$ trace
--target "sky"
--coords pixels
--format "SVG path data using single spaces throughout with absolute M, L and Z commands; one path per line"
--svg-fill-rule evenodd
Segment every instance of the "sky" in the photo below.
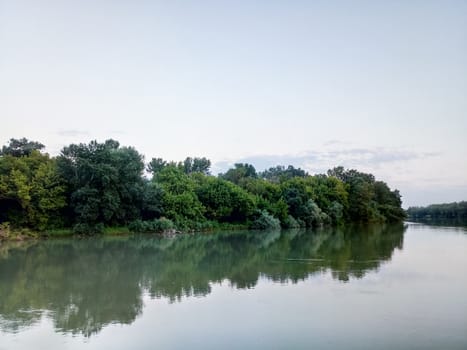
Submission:
M 0 144 L 6 144 L 10 138 L 26 137 L 44 143 L 49 154 L 56 155 L 68 144 L 113 138 L 140 151 L 149 160 L 154 157 L 180 161 L 188 156 L 204 156 L 212 159 L 214 172 L 224 171 L 235 162 L 250 162 L 259 170 L 279 164 L 299 166 L 314 174 L 339 165 L 368 172 L 401 191 L 404 207 L 434 203 L 467 200 L 467 1 L 294 1 L 227 1 L 59 0 L 0 0 Z

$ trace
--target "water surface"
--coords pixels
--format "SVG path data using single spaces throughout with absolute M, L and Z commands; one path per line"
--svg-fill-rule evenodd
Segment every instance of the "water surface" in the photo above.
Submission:
M 0 349 L 27 349 L 36 348 L 59 349 L 147 349 L 222 348 L 245 349 L 467 349 L 467 232 L 465 228 L 437 227 L 418 224 L 398 225 L 355 226 L 337 229 L 255 232 L 224 232 L 163 238 L 156 236 L 53 240 L 0 245 Z

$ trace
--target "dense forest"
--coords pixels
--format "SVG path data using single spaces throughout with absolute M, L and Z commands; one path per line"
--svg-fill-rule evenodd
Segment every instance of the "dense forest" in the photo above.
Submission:
M 445 220 L 452 220 L 467 221 L 467 201 L 462 201 L 458 202 L 439 204 L 434 204 L 424 207 L 411 207 L 407 209 L 407 215 L 412 219 L 422 219 Z
M 375 180 L 373 175 L 337 167 L 324 174 L 310 175 L 304 170 L 290 166 L 278 166 L 259 172 L 250 164 L 239 163 L 224 173 L 215 176 L 210 173 L 211 161 L 205 158 L 188 158 L 180 162 L 167 161 L 160 158 L 152 158 L 146 165 L 142 155 L 132 147 L 123 147 L 115 140 L 75 144 L 64 147 L 56 158 L 44 153 L 44 144 L 24 139 L 10 139 L 0 152 L 0 223 L 5 233 L 8 228 L 25 228 L 38 232 L 67 228 L 78 234 L 91 234 L 103 232 L 106 227 L 126 227 L 135 232 L 160 232 L 168 230 L 206 230 L 222 227 L 247 227 L 255 229 L 310 227 L 347 222 L 400 221 L 406 214 L 401 208 L 401 196 L 397 190 L 391 190 L 385 182 Z

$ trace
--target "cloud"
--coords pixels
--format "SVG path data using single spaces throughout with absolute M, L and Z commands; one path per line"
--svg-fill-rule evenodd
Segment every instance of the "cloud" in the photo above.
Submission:
M 235 163 L 249 163 L 254 165 L 257 170 L 263 170 L 278 165 L 290 165 L 303 168 L 313 173 L 323 173 L 328 169 L 340 165 L 349 168 L 371 168 L 376 169 L 383 165 L 390 163 L 403 162 L 437 156 L 439 153 L 427 152 L 416 152 L 404 150 L 398 150 L 383 148 L 342 148 L 338 149 L 305 152 L 301 154 L 291 155 L 257 155 L 245 157 L 234 161 L 223 160 L 215 163 L 213 167 L 213 171 L 224 172 Z
M 126 132 L 122 130 L 118 130 L 117 129 L 109 131 L 110 134 L 115 135 L 125 135 L 126 133 Z
M 324 146 L 334 146 L 338 145 L 343 146 L 348 146 L 352 144 L 350 141 L 346 141 L 334 139 L 333 139 L 326 141 L 324 144 Z
M 84 136 L 88 136 L 90 135 L 88 131 L 75 129 L 65 129 L 63 130 L 59 130 L 57 133 L 57 135 L 64 137 L 69 137 Z

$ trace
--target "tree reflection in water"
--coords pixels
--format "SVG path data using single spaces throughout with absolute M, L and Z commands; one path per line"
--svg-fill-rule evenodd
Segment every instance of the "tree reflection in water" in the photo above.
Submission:
M 98 332 L 109 323 L 131 324 L 143 310 L 143 294 L 148 294 L 153 298 L 166 298 L 172 302 L 181 301 L 184 296 L 205 296 L 210 293 L 212 284 L 227 280 L 233 288 L 254 288 L 260 277 L 283 283 L 296 283 L 316 274 L 330 272 L 333 278 L 345 282 L 353 278 L 362 278 L 367 272 L 378 268 L 382 262 L 389 260 L 396 248 L 402 249 L 404 228 L 403 224 L 391 225 L 359 226 L 320 229 L 312 232 L 303 230 L 259 232 L 250 231 L 234 232 L 218 232 L 210 234 L 182 235 L 172 238 L 145 235 L 128 237 L 52 240 L 5 245 L 0 247 L 0 330 L 14 332 L 37 322 L 44 316 L 51 318 L 57 331 L 90 336 Z

